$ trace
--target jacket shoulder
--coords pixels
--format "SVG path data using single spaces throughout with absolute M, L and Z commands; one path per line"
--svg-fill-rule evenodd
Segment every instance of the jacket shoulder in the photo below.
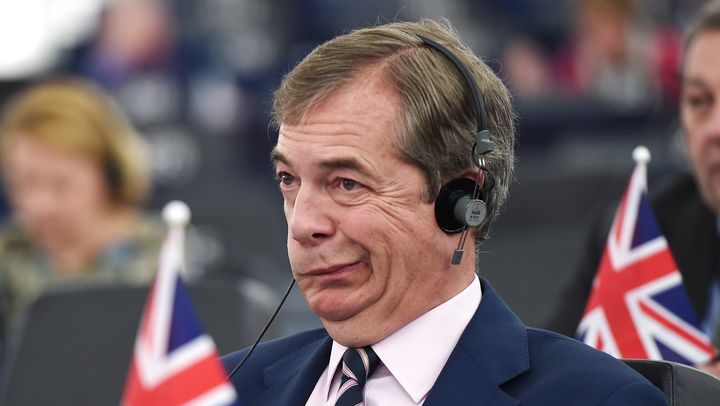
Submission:
M 510 392 L 515 391 L 521 403 L 536 404 L 593 405 L 598 404 L 642 404 L 647 405 L 666 404 L 664 396 L 657 388 L 627 365 L 611 356 L 590 347 L 574 339 L 549 331 L 528 327 L 528 346 L 530 361 L 530 369 L 524 374 L 509 382 L 506 389 Z

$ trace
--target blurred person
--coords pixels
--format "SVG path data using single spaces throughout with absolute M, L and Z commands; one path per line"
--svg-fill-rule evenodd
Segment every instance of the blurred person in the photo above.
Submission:
M 139 282 L 148 280 L 154 272 L 158 253 L 164 236 L 164 225 L 158 220 L 143 214 L 141 205 L 148 193 L 149 185 L 145 152 L 142 140 L 109 98 L 93 86 L 78 79 L 60 79 L 41 82 L 22 92 L 7 105 L 0 121 L 0 160 L 6 191 L 14 213 L 14 220 L 2 229 L 0 237 L 0 314 L 5 329 L 17 321 L 31 302 L 43 292 L 65 286 L 89 285 L 98 283 Z
M 207 15 L 186 15 L 194 10 L 184 10 L 181 4 L 167 0 L 111 0 L 105 5 L 96 34 L 72 53 L 65 69 L 92 79 L 113 96 L 135 124 L 141 128 L 146 136 L 172 128 L 174 133 L 198 131 L 202 134 L 236 134 L 239 118 L 247 113 L 239 107 L 243 97 L 227 62 L 219 60 L 214 44 L 208 44 L 207 32 L 217 27 L 206 28 L 200 23 L 212 15 L 215 4 L 196 6 L 207 7 Z
M 705 7 L 686 35 L 684 56 L 681 75 L 682 94 L 680 101 L 680 115 L 692 173 L 660 181 L 658 187 L 649 187 L 650 200 L 659 225 L 682 275 L 684 285 L 695 311 L 716 348 L 720 347 L 720 210 L 720 3 L 714 0 Z M 557 302 L 557 307 L 542 326 L 569 335 L 574 336 L 591 290 L 592 282 L 603 252 L 612 220 L 612 211 L 608 211 L 594 222 L 585 250 L 569 282 Z M 720 377 L 720 362 L 698 366 Z
M 641 131 L 647 133 L 667 126 L 668 112 L 675 110 L 679 92 L 677 76 L 681 39 L 675 28 L 644 16 L 633 0 L 572 0 L 566 4 L 571 26 L 565 40 L 549 39 L 541 35 L 521 33 L 509 38 L 503 48 L 503 70 L 509 87 L 517 97 L 515 101 L 518 112 L 522 119 L 520 147 L 546 147 L 556 141 L 576 140 L 599 135 L 605 140 L 609 136 Z
M 148 142 L 153 159 L 150 163 L 154 189 L 150 205 L 154 207 L 174 193 L 202 177 L 208 176 L 216 180 L 240 163 L 246 163 L 245 154 L 253 157 L 253 146 L 245 141 L 245 137 L 260 114 L 230 65 L 222 56 L 230 51 L 221 52 L 212 34 L 219 30 L 212 17 L 217 13 L 217 2 L 203 2 L 196 4 L 166 0 L 110 0 L 105 3 L 96 34 L 71 52 L 62 70 L 90 78 L 114 98 Z M 237 58 L 238 47 L 232 47 L 232 52 Z M 213 159 L 206 159 L 209 153 Z
M 66 69 L 93 80 L 115 99 L 134 124 L 142 129 L 145 136 L 151 135 L 158 127 L 175 126 L 187 116 L 184 104 L 188 98 L 185 92 L 187 79 L 184 64 L 190 62 L 182 58 L 178 42 L 179 35 L 170 2 L 166 0 L 113 0 L 106 3 L 98 25 L 97 34 L 73 52 Z
M 513 170 L 515 127 L 510 95 L 500 79 L 464 44 L 449 25 L 425 19 L 416 23 L 396 23 L 352 31 L 320 45 L 286 76 L 275 94 L 274 113 L 280 132 L 272 154 L 288 226 L 287 245 L 292 272 L 312 311 L 320 317 L 324 327 L 261 344 L 232 378 L 242 404 L 383 405 L 441 404 L 666 404 L 659 390 L 618 360 L 561 335 L 524 326 L 486 280 L 479 278 L 483 263 L 478 250 L 506 198 Z M 224 357 L 229 371 L 248 353 L 247 349 Z M 460 256 L 467 235 L 477 243 Z M 466 206 L 461 203 L 472 196 L 478 199 Z
M 84 57 L 79 63 L 79 69 L 86 75 L 92 77 L 101 85 L 108 88 L 117 87 L 134 75 L 143 71 L 163 71 L 176 68 L 175 51 L 177 33 L 167 0 L 111 0 L 107 5 L 102 15 L 97 34 Z
M 515 96 L 522 99 L 543 99 L 553 92 L 554 85 L 548 57 L 540 46 L 528 36 L 520 35 L 510 39 L 503 52 L 503 71 Z
M 676 94 L 672 88 L 675 81 L 667 79 L 676 69 L 679 44 L 672 30 L 649 27 L 639 24 L 633 0 L 578 0 L 574 5 L 574 33 L 570 42 L 553 63 L 553 70 L 559 89 L 570 97 L 591 97 L 602 101 L 621 110 L 643 108 L 654 105 L 660 100 L 674 100 Z

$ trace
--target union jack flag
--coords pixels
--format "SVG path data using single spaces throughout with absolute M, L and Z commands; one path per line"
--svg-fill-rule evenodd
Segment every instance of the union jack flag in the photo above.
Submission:
M 578 337 L 587 344 L 619 358 L 658 359 L 674 361 L 691 365 L 703 364 L 713 358 L 715 351 L 708 338 L 702 330 L 684 289 L 681 275 L 658 225 L 647 196 L 646 160 L 638 159 L 625 194 L 617 210 L 602 259 L 594 281 L 591 295 L 578 329 Z
M 236 394 L 233 386 L 225 380 L 226 373 L 221 363 L 214 343 L 211 337 L 204 333 L 193 311 L 189 297 L 180 277 L 182 263 L 183 229 L 177 226 L 171 228 L 160 255 L 159 267 L 150 290 L 134 347 L 134 353 L 123 396 L 122 404 L 128 406 L 171 405 L 227 405 L 236 404 Z

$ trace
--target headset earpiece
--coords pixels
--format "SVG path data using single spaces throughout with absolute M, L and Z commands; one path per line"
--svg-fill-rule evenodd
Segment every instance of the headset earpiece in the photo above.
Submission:
M 436 220 L 440 228 L 444 231 L 449 234 L 459 233 L 467 227 L 474 227 L 480 225 L 484 219 L 486 214 L 486 205 L 484 201 L 480 199 L 473 199 L 472 196 L 476 187 L 476 183 L 472 180 L 468 178 L 457 178 L 445 184 L 441 189 L 435 203 L 435 210 Z

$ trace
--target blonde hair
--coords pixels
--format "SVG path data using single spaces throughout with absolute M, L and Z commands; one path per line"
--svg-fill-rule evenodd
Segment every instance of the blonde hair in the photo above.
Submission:
M 496 148 L 487 156 L 486 165 L 496 178 L 496 187 L 487 195 L 488 216 L 476 230 L 477 245 L 487 236 L 490 227 L 506 198 L 513 173 L 515 126 L 510 93 L 494 72 L 465 45 L 447 21 L 440 22 L 426 19 L 417 22 L 400 22 L 357 30 L 335 38 L 319 46 L 285 76 L 274 97 L 274 123 L 299 124 L 311 110 L 339 88 L 351 82 L 364 69 L 378 66 L 399 95 L 403 109 L 397 128 L 395 139 L 390 140 L 405 159 L 423 171 L 427 181 L 425 197 L 429 203 L 435 199 L 443 183 L 475 168 L 471 152 L 476 130 L 475 108 L 471 91 L 462 75 L 454 64 L 436 50 L 423 45 L 417 34 L 445 45 L 468 67 L 481 92 L 488 118 L 487 125 Z
M 95 159 L 103 165 L 114 202 L 122 204 L 139 204 L 146 198 L 149 188 L 148 168 L 145 143 L 109 97 L 96 87 L 85 81 L 73 77 L 42 82 L 21 93 L 8 104 L 0 121 L 0 160 L 4 160 L 8 142 L 15 137 L 27 137 L 77 157 Z

